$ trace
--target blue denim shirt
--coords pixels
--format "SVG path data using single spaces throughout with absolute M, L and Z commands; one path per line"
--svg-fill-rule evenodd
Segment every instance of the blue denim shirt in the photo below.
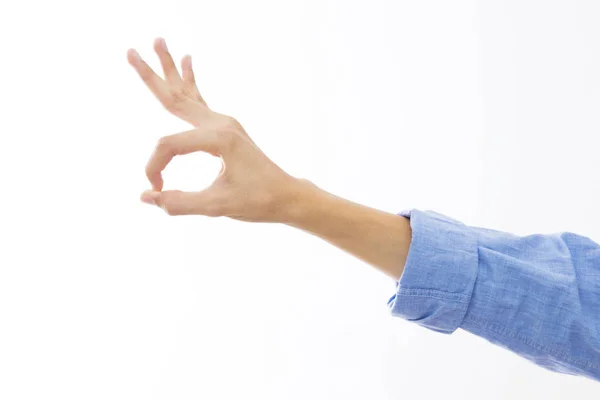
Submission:
M 552 371 L 584 376 L 600 381 L 600 245 L 585 237 L 572 233 L 537 234 L 521 236 L 489 229 L 468 226 L 456 220 L 435 212 L 414 209 L 402 211 L 398 214 L 411 220 L 412 240 L 403 273 L 396 285 L 396 292 L 387 303 L 393 316 L 398 316 L 438 332 L 449 334 L 459 328 L 484 338 Z

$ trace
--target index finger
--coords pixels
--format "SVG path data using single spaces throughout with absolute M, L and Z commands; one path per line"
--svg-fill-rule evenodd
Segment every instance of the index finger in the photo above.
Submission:
M 216 131 L 201 131 L 197 129 L 183 132 L 163 137 L 159 141 L 153 153 L 146 166 L 146 174 L 154 190 L 161 191 L 163 186 L 162 172 L 173 158 L 177 155 L 183 155 L 198 151 L 203 151 L 218 157 L 221 153 L 220 149 L 218 136 Z

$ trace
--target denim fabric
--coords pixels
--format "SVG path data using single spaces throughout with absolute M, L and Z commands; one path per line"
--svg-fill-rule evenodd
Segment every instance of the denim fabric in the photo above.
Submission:
M 600 245 L 586 237 L 567 232 L 521 236 L 494 230 L 468 226 L 454 219 L 435 212 L 413 209 L 403 211 L 398 214 L 411 220 L 412 239 L 404 271 L 388 304 L 392 315 L 412 321 L 434 331 L 449 334 L 460 328 L 505 348 L 541 366 L 556 372 L 585 376 L 600 381 Z

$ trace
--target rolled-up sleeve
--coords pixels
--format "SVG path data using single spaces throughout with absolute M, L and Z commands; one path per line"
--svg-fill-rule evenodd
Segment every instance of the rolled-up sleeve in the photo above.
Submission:
M 476 237 L 466 226 L 459 222 L 432 211 L 406 210 L 399 214 L 409 219 L 412 231 L 412 239 L 404 270 L 394 295 L 388 302 L 392 315 L 404 318 L 436 331 L 444 333 L 451 333 L 459 327 L 467 311 L 477 274 L 478 262 Z
M 409 219 L 412 230 L 412 238 L 403 273 L 388 304 L 392 315 L 403 318 L 435 331 L 449 334 L 460 328 L 516 353 L 541 366 L 554 371 L 586 376 L 600 381 L 600 245 L 585 237 L 571 233 L 540 234 L 521 236 L 489 229 L 468 226 L 454 219 L 435 212 L 414 209 L 401 211 L 399 215 Z

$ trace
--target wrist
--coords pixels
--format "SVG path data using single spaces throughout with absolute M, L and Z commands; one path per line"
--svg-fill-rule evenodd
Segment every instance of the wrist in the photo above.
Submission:
M 277 222 L 300 228 L 303 228 L 315 208 L 324 201 L 325 192 L 316 185 L 307 179 L 291 177 L 291 179 L 284 189 L 279 206 L 280 214 Z

